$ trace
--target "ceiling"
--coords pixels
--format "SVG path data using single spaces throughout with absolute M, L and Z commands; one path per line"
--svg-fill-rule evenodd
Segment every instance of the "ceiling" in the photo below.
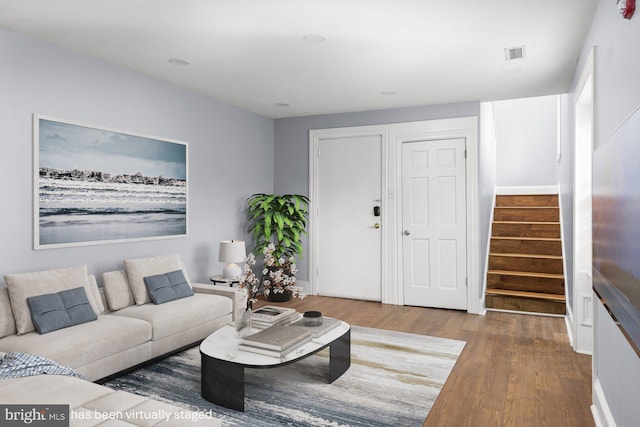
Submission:
M 0 26 L 154 77 L 242 108 L 273 118 L 382 109 L 480 100 L 485 101 L 563 93 L 569 91 L 578 58 L 598 0 L 52 0 L 0 0 Z M 504 48 L 524 46 L 525 58 L 506 61 Z M 188 62 L 185 66 L 169 63 L 170 58 Z

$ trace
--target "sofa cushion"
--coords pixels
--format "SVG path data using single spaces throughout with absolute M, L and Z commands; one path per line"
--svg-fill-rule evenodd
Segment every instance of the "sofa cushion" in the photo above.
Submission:
M 31 317 L 37 331 L 42 334 L 75 325 L 92 321 L 97 320 L 97 316 L 94 312 L 89 303 L 84 286 L 73 289 L 50 294 L 41 295 L 27 298 L 27 302 L 31 313 Z
M 27 303 L 28 297 L 66 290 L 82 286 L 86 288 L 90 304 L 95 314 L 100 314 L 99 304 L 94 300 L 89 284 L 86 266 L 80 266 L 37 272 L 5 275 L 5 279 L 8 289 L 12 308 L 18 334 L 24 334 L 35 330 Z
M 177 299 L 189 297 L 194 295 L 192 288 L 186 280 L 181 269 L 175 271 L 158 275 L 144 277 L 144 281 L 151 300 L 155 304 L 160 304 Z
M 118 271 L 107 272 L 103 273 L 103 285 L 108 305 L 111 310 L 118 310 L 135 304 L 134 297 L 130 287 L 128 278 L 125 270 L 116 270 Z
M 99 287 L 98 287 L 95 275 L 88 275 L 88 284 L 89 292 L 88 297 L 91 304 L 91 300 L 96 303 L 96 308 L 98 311 L 98 315 L 105 313 L 105 306 L 103 302 Z
M 3 287 L 4 288 L 0 288 L 0 338 L 17 333 L 15 322 L 7 288 Z
M 153 325 L 153 341 L 158 340 L 179 333 L 196 326 L 215 320 L 220 317 L 230 314 L 232 310 L 232 302 L 230 298 L 217 295 L 195 293 L 193 297 L 174 300 L 160 305 L 156 305 L 151 303 L 140 306 L 131 306 L 113 313 L 113 315 L 132 317 L 146 321 Z
M 129 284 L 131 288 L 136 304 L 139 305 L 145 304 L 151 301 L 144 282 L 144 277 L 161 274 L 182 269 L 182 265 L 179 254 L 146 258 L 124 260 L 125 269 L 129 280 Z
M 58 363 L 75 369 L 106 357 L 140 345 L 151 340 L 152 332 L 150 323 L 137 319 L 111 315 L 100 315 L 96 321 L 85 323 L 43 334 L 32 332 L 21 336 L 17 335 L 8 336 L 0 340 L 0 351 L 8 352 L 13 351 L 35 354 L 51 359 Z

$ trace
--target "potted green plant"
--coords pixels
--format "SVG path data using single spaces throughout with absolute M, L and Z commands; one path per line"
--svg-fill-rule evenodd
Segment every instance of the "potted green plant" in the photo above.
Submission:
M 247 213 L 249 220 L 249 231 L 256 242 L 252 253 L 265 255 L 265 264 L 261 278 L 262 291 L 270 301 L 287 300 L 293 295 L 299 295 L 299 289 L 295 285 L 295 255 L 302 257 L 303 249 L 300 238 L 303 234 L 307 234 L 306 227 L 308 216 L 309 199 L 305 195 L 287 194 L 283 195 L 267 194 L 254 194 L 247 199 Z
M 264 249 L 272 242 L 275 247 L 273 254 L 276 259 L 287 258 L 297 255 L 302 256 L 303 250 L 300 240 L 301 235 L 306 233 L 306 225 L 308 217 L 308 209 L 309 199 L 303 195 L 287 194 L 283 195 L 267 194 L 254 194 L 247 199 L 247 213 L 249 220 L 249 230 L 255 241 L 254 253 L 263 253 Z

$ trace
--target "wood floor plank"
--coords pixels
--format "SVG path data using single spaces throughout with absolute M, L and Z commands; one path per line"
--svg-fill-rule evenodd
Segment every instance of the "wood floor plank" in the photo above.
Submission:
M 464 349 L 425 422 L 423 427 L 462 426 L 505 426 L 532 427 L 544 426 L 589 427 L 594 425 L 590 409 L 591 401 L 591 357 L 573 352 L 569 343 L 563 318 L 536 316 L 499 312 L 488 312 L 485 316 L 471 315 L 459 311 L 388 305 L 372 302 L 314 296 L 309 296 L 302 300 L 294 300 L 280 305 L 293 307 L 299 311 L 318 310 L 327 316 L 339 318 L 350 324 L 467 341 Z

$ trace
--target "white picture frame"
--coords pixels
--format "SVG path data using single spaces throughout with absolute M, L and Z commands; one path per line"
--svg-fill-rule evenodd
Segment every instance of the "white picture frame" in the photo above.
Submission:
M 129 132 L 35 114 L 33 120 L 34 147 L 33 166 L 33 207 L 34 249 L 44 249 L 172 238 L 188 237 L 188 146 L 186 142 Z

